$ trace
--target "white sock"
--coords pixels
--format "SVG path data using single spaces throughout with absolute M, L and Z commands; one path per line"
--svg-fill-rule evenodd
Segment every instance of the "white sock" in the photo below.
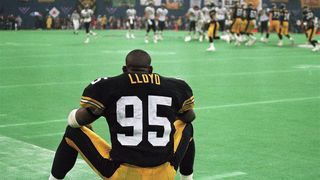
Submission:
M 50 180 L 61 180 L 63 179 L 59 179 L 55 178 L 51 173 L 49 179 Z
M 187 175 L 182 175 L 181 173 L 180 179 L 183 180 L 193 180 L 193 174 Z

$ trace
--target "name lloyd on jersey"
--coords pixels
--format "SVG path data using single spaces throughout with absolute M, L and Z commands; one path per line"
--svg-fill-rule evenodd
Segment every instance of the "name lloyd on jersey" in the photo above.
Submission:
M 143 74 L 139 75 L 141 76 L 140 78 L 138 74 L 128 74 L 130 81 L 131 84 L 138 84 L 149 83 L 153 84 L 160 85 L 160 76 L 156 74 Z

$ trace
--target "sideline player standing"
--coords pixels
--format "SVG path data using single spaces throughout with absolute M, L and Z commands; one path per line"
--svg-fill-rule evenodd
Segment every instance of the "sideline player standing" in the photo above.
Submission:
M 247 46 L 251 46 L 252 45 L 256 42 L 256 38 L 253 34 L 253 31 L 256 25 L 257 11 L 257 10 L 258 9 L 254 8 L 252 3 L 250 3 L 248 4 L 247 13 L 247 24 L 245 30 L 246 35 L 247 35 L 249 40 L 248 41 L 245 45 Z
M 283 44 L 282 39 L 282 35 L 280 29 L 280 11 L 275 3 L 272 4 L 272 8 L 269 12 L 269 20 L 270 24 L 268 29 L 268 33 L 266 35 L 266 40 L 265 38 L 264 42 L 268 42 L 269 36 L 273 29 L 278 35 L 279 40 L 278 42 L 278 46 L 282 46 Z
M 157 43 L 157 32 L 155 22 L 155 10 L 153 2 L 150 2 L 148 6 L 145 9 L 145 17 L 147 22 L 147 26 L 145 38 L 145 43 L 149 43 L 149 33 L 152 28 L 154 35 L 153 39 L 154 43 Z
M 238 46 L 241 44 L 241 37 L 240 33 L 241 25 L 242 20 L 241 19 L 243 14 L 243 10 L 239 3 L 236 3 L 232 9 L 232 15 L 233 21 L 231 26 L 230 29 L 231 36 L 230 39 L 235 39 L 235 45 Z
M 89 5 L 85 5 L 85 8 L 81 11 L 81 15 L 83 19 L 84 24 L 86 32 L 86 38 L 85 43 L 89 43 L 90 39 L 90 35 L 94 35 L 95 37 L 96 33 L 94 33 L 94 32 L 90 30 L 90 24 L 92 20 L 93 12 L 93 10 L 89 9 Z
M 261 37 L 260 41 L 262 42 L 266 42 L 265 35 L 267 32 L 268 34 L 268 25 L 269 21 L 267 5 L 263 3 L 262 8 L 259 12 L 259 16 L 260 28 Z
M 136 14 L 136 10 L 132 7 L 134 6 L 130 5 L 126 12 L 127 16 L 127 20 L 126 25 L 128 29 L 128 31 L 126 35 L 126 36 L 129 40 L 130 38 L 134 39 L 135 37 L 133 32 L 135 24 Z
M 158 8 L 156 12 L 158 20 L 158 38 L 159 40 L 163 40 L 163 31 L 165 27 L 165 22 L 167 18 L 168 11 L 165 7 L 165 4 L 162 4 L 160 8 Z
M 216 36 L 216 34 L 219 29 L 219 23 L 217 22 L 216 15 L 216 11 L 215 9 L 211 9 L 209 13 L 211 19 L 208 31 L 209 43 L 209 49 L 208 47 L 207 51 L 214 51 L 216 50 L 214 46 L 214 42 L 213 42 Z
M 75 10 L 74 10 L 71 16 L 71 19 L 73 24 L 74 30 L 74 34 L 78 34 L 78 32 L 80 25 L 80 17 L 79 13 Z
M 227 17 L 227 13 L 228 13 L 226 8 L 222 6 L 222 3 L 220 2 L 219 1 L 218 6 L 216 9 L 216 17 L 220 27 L 219 30 L 223 33 L 221 34 L 225 35 L 225 29 L 226 31 L 225 25 Z
M 288 10 L 286 8 L 285 4 L 281 4 L 280 9 L 280 20 L 281 30 L 281 34 L 285 36 L 290 40 L 292 45 L 294 44 L 294 40 L 289 34 L 289 24 L 290 14 Z
M 315 18 L 314 14 L 311 9 L 308 8 L 308 10 L 306 14 L 306 24 L 305 22 L 306 29 L 306 33 L 308 41 L 313 47 L 312 51 L 317 52 L 315 51 L 320 51 L 320 45 L 318 41 L 314 39 L 314 38 L 316 31 L 317 27 L 315 25 Z
M 210 21 L 211 21 L 210 15 L 209 13 L 211 8 L 209 3 L 207 3 L 201 10 L 204 18 L 204 22 L 203 29 L 204 35 L 206 35 L 208 31 L 210 25 Z M 205 37 L 208 38 L 208 36 Z
M 191 89 L 187 83 L 181 80 L 161 76 L 152 72 L 151 58 L 144 50 L 133 50 L 126 57 L 126 66 L 122 67 L 123 73 L 114 77 L 96 79 L 84 89 L 80 103 L 82 107 L 71 111 L 68 118 L 68 125 L 62 140 L 55 155 L 49 180 L 63 179 L 68 172 L 72 169 L 79 153 L 95 172 L 103 179 L 109 178 L 115 180 L 139 180 L 143 179 L 164 180 L 173 180 L 176 174 L 176 170 L 180 166 L 181 179 L 192 180 L 193 165 L 195 152 L 192 122 L 195 118 L 194 108 L 194 97 Z M 107 119 L 111 140 L 111 146 L 94 132 L 85 126 L 90 124 L 102 116 Z
M 186 16 L 189 20 L 189 30 L 188 34 L 185 38 L 185 42 L 191 41 L 192 37 L 191 36 L 191 32 L 196 40 L 196 32 L 198 32 L 200 36 L 199 39 L 199 41 L 202 41 L 203 37 L 203 24 L 204 19 L 203 14 L 199 7 L 199 6 L 196 5 L 189 9 L 186 15 Z

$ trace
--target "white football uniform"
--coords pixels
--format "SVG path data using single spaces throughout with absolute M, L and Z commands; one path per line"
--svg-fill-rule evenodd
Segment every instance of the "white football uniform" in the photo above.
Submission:
M 71 16 L 71 19 L 73 23 L 74 29 L 76 32 L 79 28 L 80 24 L 79 23 L 80 19 L 80 15 L 76 12 L 73 12 Z
M 156 12 L 157 16 L 158 16 L 158 20 L 161 21 L 165 21 L 166 19 L 167 13 L 168 15 L 168 10 L 164 8 L 158 8 Z
M 205 23 L 210 23 L 211 19 L 209 14 L 210 10 L 208 7 L 203 7 L 202 10 L 203 16 L 204 14 L 204 19 Z
M 216 9 L 216 17 L 218 21 L 221 21 L 226 19 L 227 9 L 223 7 L 219 8 L 218 6 Z
M 136 10 L 132 8 L 131 8 L 126 11 L 127 17 L 131 24 L 131 20 L 132 22 L 135 18 L 136 14 Z
M 195 10 L 192 8 L 190 8 L 187 13 L 189 16 L 189 21 L 196 21 L 196 17 Z
M 154 7 L 148 6 L 145 8 L 145 14 L 147 19 L 150 20 L 154 20 L 155 18 L 155 11 Z
M 127 17 L 127 26 L 131 28 L 132 30 L 134 26 L 134 23 L 136 15 L 136 10 L 132 8 L 131 8 L 126 11 Z
M 83 9 L 81 12 L 81 16 L 82 16 L 84 20 L 82 20 L 86 23 L 87 23 L 91 22 L 92 18 L 91 18 L 93 14 L 93 10 L 89 9 L 85 10 L 87 9 Z

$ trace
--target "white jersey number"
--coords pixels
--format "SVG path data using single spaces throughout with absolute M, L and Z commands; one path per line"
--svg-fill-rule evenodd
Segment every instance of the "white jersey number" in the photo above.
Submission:
M 126 136 L 128 135 L 118 133 L 117 138 L 121 145 L 128 146 L 136 146 L 142 141 L 143 133 L 143 108 L 142 101 L 136 96 L 122 96 L 117 102 L 117 122 L 123 127 L 133 127 L 133 136 Z M 161 117 L 157 116 L 157 105 L 167 106 L 171 106 L 172 102 L 172 98 L 168 97 L 158 96 L 148 96 L 148 124 L 153 125 L 162 126 L 164 129 L 163 137 L 157 137 L 157 132 L 148 132 L 148 141 L 154 146 L 166 146 L 170 140 L 171 126 L 170 121 L 165 117 Z M 133 106 L 133 117 L 126 117 L 126 106 Z

